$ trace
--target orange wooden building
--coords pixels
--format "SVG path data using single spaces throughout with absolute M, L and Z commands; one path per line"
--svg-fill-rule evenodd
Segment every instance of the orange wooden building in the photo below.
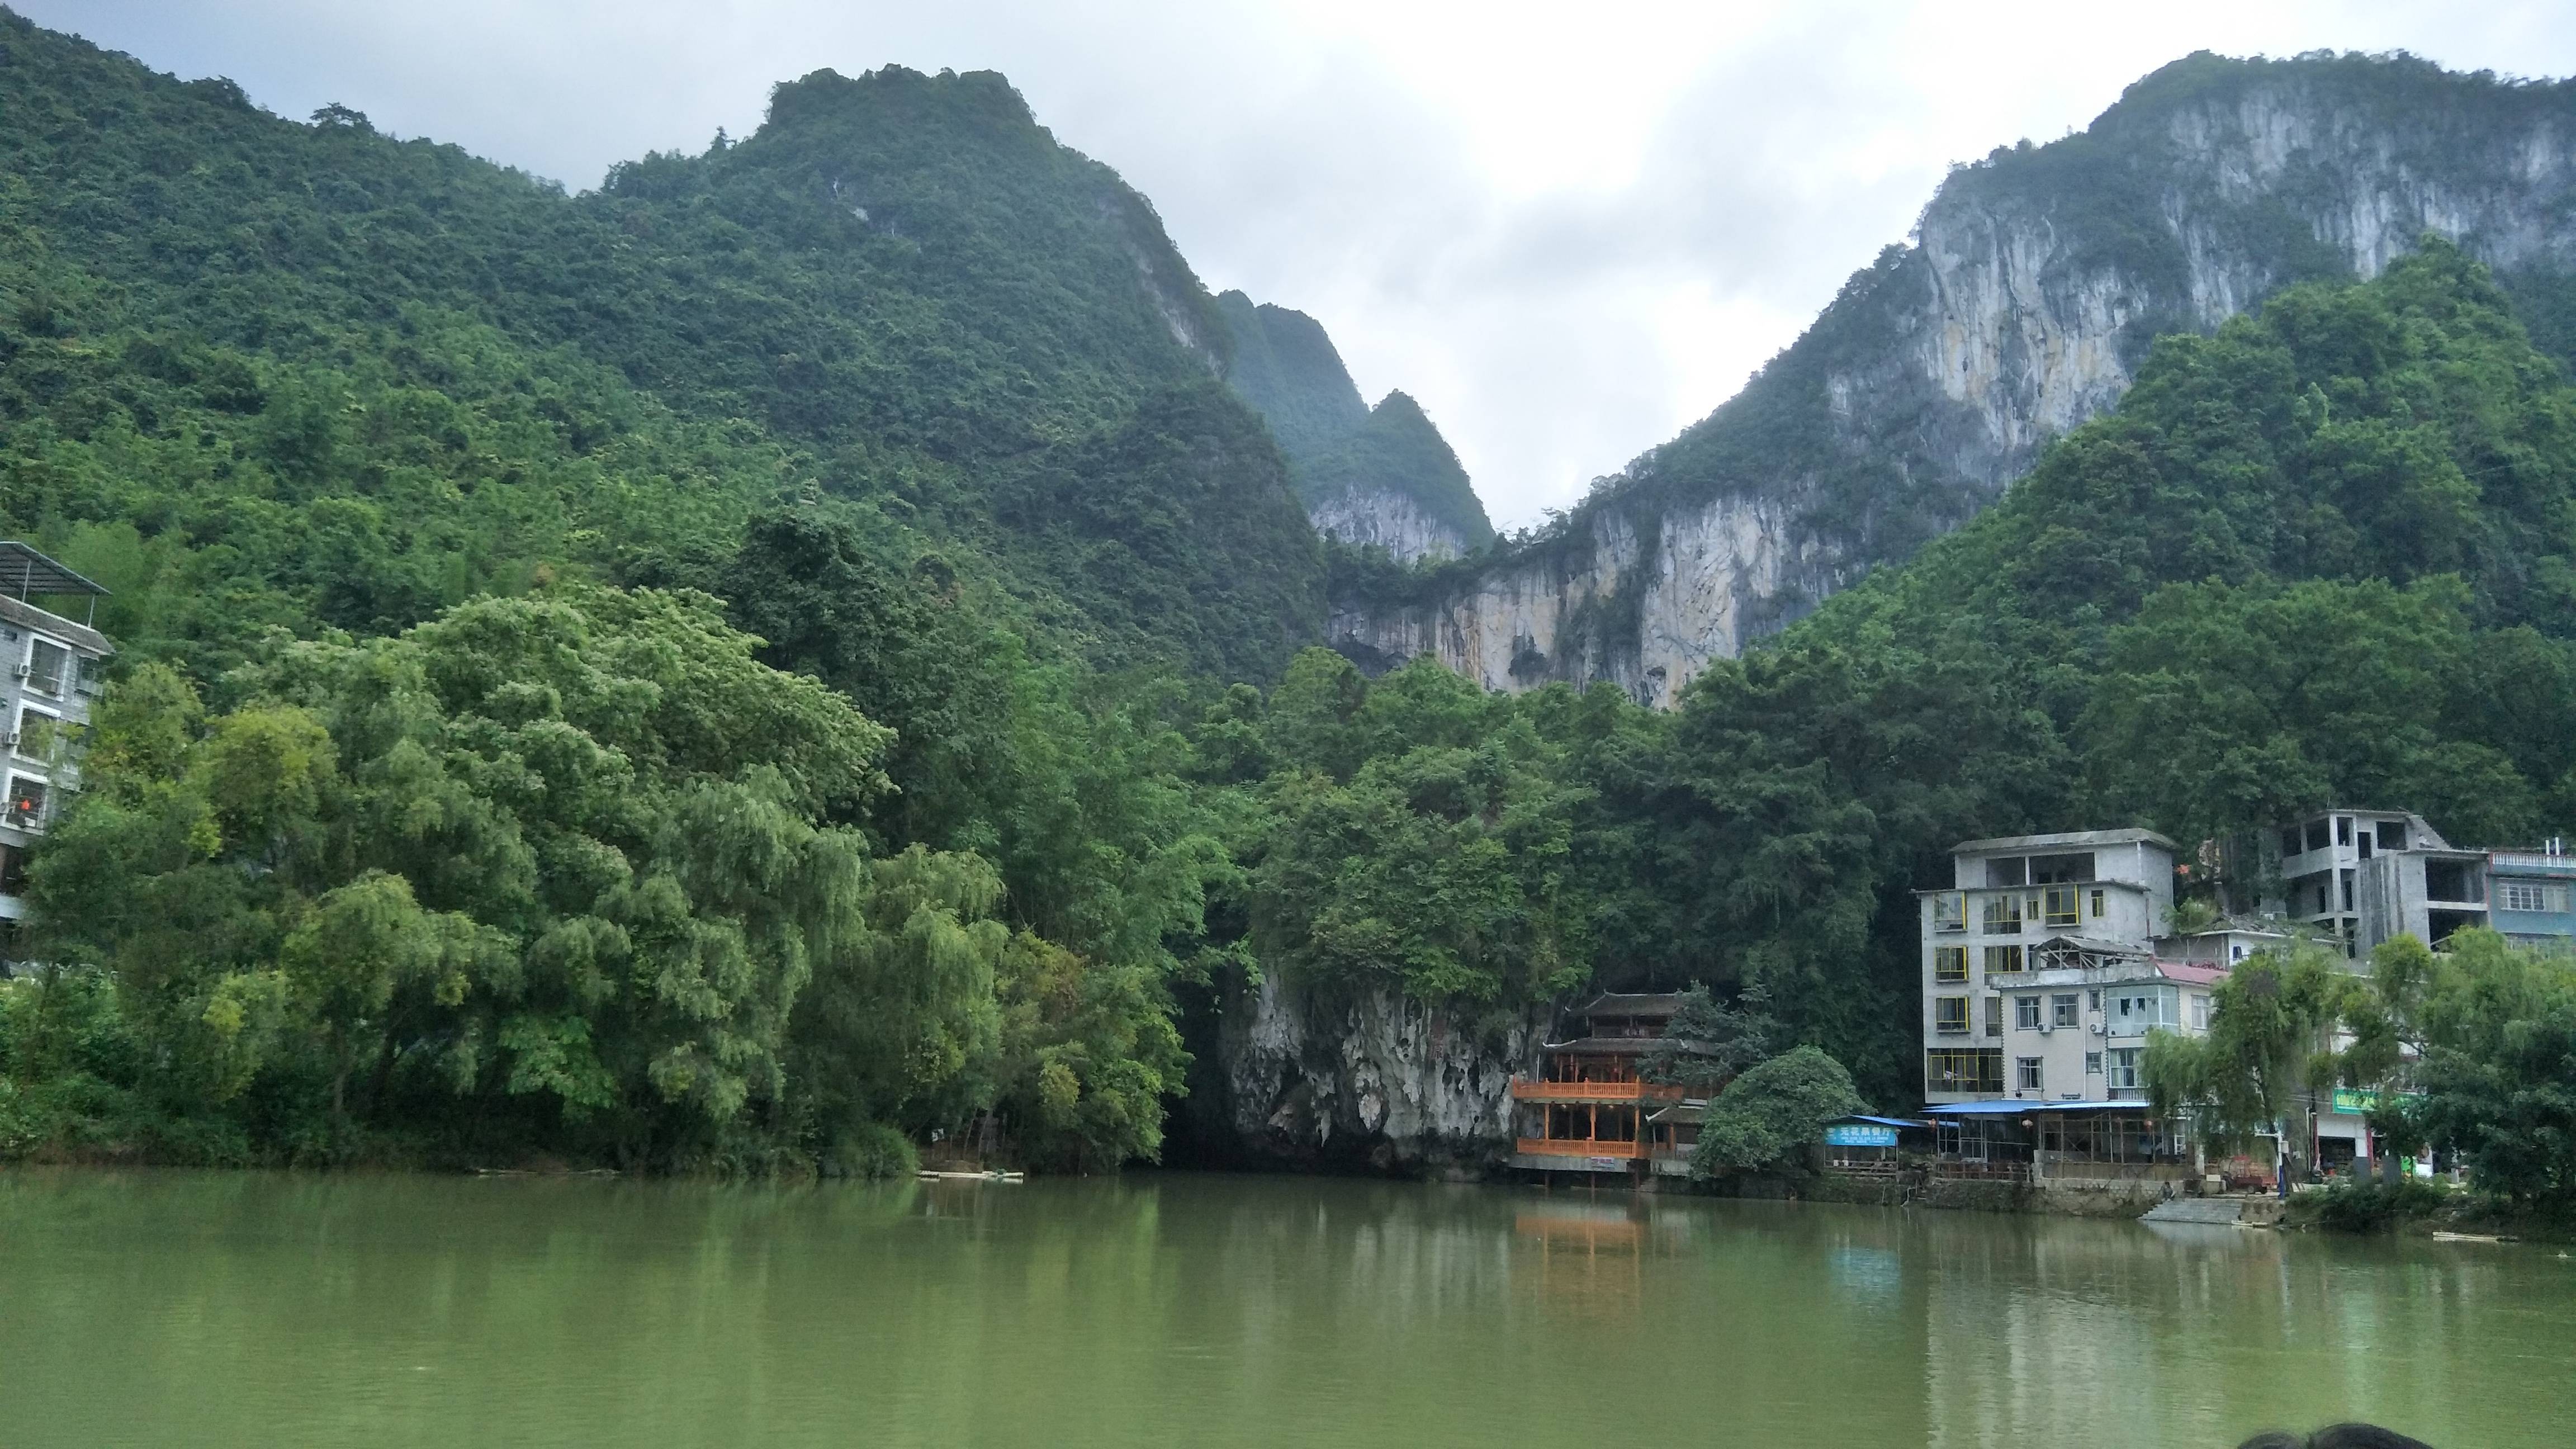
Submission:
M 1664 1122 L 1650 1121 L 1661 1109 L 1684 1102 L 1683 1088 L 1643 1082 L 1638 1069 L 1651 1042 L 1662 1036 L 1680 1004 L 1680 995 L 1603 993 L 1567 1014 L 1574 1033 L 1543 1048 L 1538 1074 L 1512 1082 L 1516 1131 L 1514 1167 L 1541 1172 L 1614 1173 L 1641 1177 L 1665 1158 L 1686 1159 L 1697 1128 L 1692 1113 L 1668 1113 Z

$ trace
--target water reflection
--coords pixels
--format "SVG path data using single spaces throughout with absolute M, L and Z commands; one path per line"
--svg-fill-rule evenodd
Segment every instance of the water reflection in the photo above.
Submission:
M 1590 1439 L 1635 1428 L 1731 1443 L 2229 1445 L 2261 1425 L 2376 1417 L 2446 1446 L 2559 1444 L 2576 1406 L 2576 1266 L 2544 1249 L 2319 1240 L 2240 1230 L 1359 1182 L 1179 1175 L 1098 1181 L 777 1189 L 621 1182 L 45 1172 L 0 1176 L 0 1420 L 10 1444 L 175 1443 L 1393 1444 Z

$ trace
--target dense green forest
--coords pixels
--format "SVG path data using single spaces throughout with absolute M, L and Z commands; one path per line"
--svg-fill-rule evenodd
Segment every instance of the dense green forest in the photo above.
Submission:
M 115 589 L 97 620 L 122 648 L 81 797 L 34 869 L 37 955 L 73 969 L 9 1000 L 4 1150 L 111 1146 L 224 1160 L 487 1157 L 531 1149 L 665 1165 L 885 1161 L 885 1127 L 920 1137 L 995 1112 L 1024 1160 L 1089 1167 L 1153 1153 L 1182 1065 L 1167 982 L 1206 968 L 1202 898 L 1238 874 L 1181 770 L 1191 701 L 1225 677 L 1275 677 L 1320 618 L 1321 555 L 1262 420 L 1221 386 L 1224 328 L 1141 197 L 1047 137 L 1000 78 L 886 72 L 782 85 L 760 134 L 695 157 L 649 156 L 580 197 L 329 107 L 305 125 L 262 113 L 226 81 L 178 82 L 11 18 L 0 32 L 0 76 L 14 115 L 0 152 L 0 522 Z M 539 640 L 460 680 L 458 640 Z
M 0 137 L 0 286 L 12 300 L 0 360 L 9 413 L 7 508 L 121 594 L 120 637 L 179 636 L 222 655 L 214 634 L 255 635 L 267 619 L 383 631 L 488 588 L 520 588 L 540 565 L 622 582 L 722 556 L 751 509 L 805 488 L 874 509 L 915 553 L 942 550 L 999 614 L 1102 663 L 1272 675 L 1320 622 L 1321 557 L 1258 418 L 1221 386 L 1226 326 L 1144 202 L 1105 168 L 1054 143 L 1000 77 L 882 70 L 855 82 L 824 71 L 776 89 L 769 123 L 743 142 L 627 163 L 579 197 L 426 140 L 393 140 L 341 107 L 302 125 L 260 112 L 227 81 L 175 82 L 14 19 L 0 29 L 0 73 L 14 121 Z
M 1155 1155 L 1198 1052 L 1175 992 L 1207 1004 L 1260 975 L 1444 1001 L 1471 1030 L 1589 987 L 1756 987 L 1783 1097 L 1833 1083 L 1818 1048 L 1882 1108 L 1918 1095 L 1913 888 L 1960 837 L 2132 822 L 2198 841 L 2331 800 L 2403 803 L 2465 841 L 2528 841 L 2576 818 L 2576 393 L 2483 270 L 2437 241 L 2370 282 L 2308 282 L 2217 334 L 2158 341 L 2121 410 L 2063 439 L 1993 508 L 1650 713 L 1608 686 L 1491 696 L 1426 661 L 1372 679 L 1313 641 L 1330 565 L 1298 506 L 1276 430 L 1223 383 L 1229 327 L 1132 191 L 1048 138 L 998 76 L 819 75 L 781 87 L 758 136 L 629 165 L 578 197 L 330 108 L 306 125 L 263 114 L 227 82 L 177 82 L 11 20 L 0 55 L 0 523 L 114 588 L 98 621 L 121 645 L 77 798 L 31 866 L 35 974 L 0 991 L 0 1154 L 129 1152 L 178 1160 L 487 1162 L 539 1154 L 662 1169 L 893 1171 L 917 1143 L 991 1131 L 1013 1161 L 1084 1170 Z

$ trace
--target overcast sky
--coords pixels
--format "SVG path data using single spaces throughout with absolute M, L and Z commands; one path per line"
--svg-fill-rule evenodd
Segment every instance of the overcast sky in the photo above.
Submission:
M 1152 200 L 1205 282 L 1313 313 L 1330 331 L 1365 394 L 1409 390 L 1450 436 L 1499 525 L 1525 525 L 1724 400 L 1884 244 L 1903 239 L 1947 166 L 2025 136 L 2042 141 L 2083 126 L 2138 76 L 2195 49 L 2286 55 L 2314 48 L 2413 50 L 2455 68 L 2555 76 L 2576 73 L 2576 3 L 2165 3 L 2114 7 L 2025 4 L 1437 4 L 1395 0 L 1305 0 L 1299 4 L 715 0 L 8 0 L 23 14 L 184 76 L 230 75 L 267 108 L 297 118 L 332 100 L 366 111 L 380 129 L 448 141 L 586 189 L 616 160 L 756 128 L 770 83 L 828 66 L 852 75 L 882 64 L 1004 71 L 1060 139 L 1113 166 Z

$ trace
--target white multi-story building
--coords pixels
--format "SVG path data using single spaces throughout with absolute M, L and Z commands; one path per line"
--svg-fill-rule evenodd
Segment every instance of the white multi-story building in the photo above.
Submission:
M 9 666 L 0 677 L 0 739 L 6 742 L 6 796 L 0 798 L 0 973 L 17 957 L 16 924 L 23 916 L 24 853 L 59 811 L 65 796 L 78 787 L 78 753 L 111 644 L 88 620 L 77 621 L 33 603 L 38 597 L 59 605 L 77 599 L 85 614 L 108 591 L 21 542 L 0 541 L 0 660 Z
M 2137 1067 L 2147 1034 L 2158 1027 L 2196 1033 L 2208 1025 L 2209 987 L 2226 973 L 2225 963 L 2157 959 L 2156 942 L 2171 930 L 2175 846 L 2154 832 L 2131 829 L 2023 836 L 1964 842 L 1952 850 L 1953 882 L 1946 888 L 1920 892 L 1926 1100 L 1934 1105 L 1985 1100 L 2117 1101 L 2143 1098 Z

